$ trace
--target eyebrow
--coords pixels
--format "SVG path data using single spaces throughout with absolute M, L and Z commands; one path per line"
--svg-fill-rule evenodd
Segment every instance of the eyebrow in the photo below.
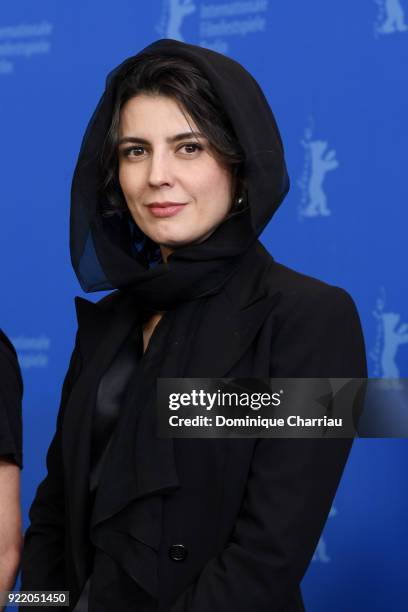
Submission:
M 166 142 L 170 144 L 181 140 L 188 139 L 193 139 L 204 138 L 204 135 L 198 132 L 190 131 L 171 136 L 166 138 Z M 120 139 L 118 143 L 118 146 L 125 143 L 134 143 L 145 144 L 147 145 L 151 143 L 143 138 L 135 136 L 127 136 Z

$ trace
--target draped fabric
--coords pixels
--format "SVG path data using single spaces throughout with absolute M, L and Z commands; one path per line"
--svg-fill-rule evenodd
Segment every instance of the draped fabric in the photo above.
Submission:
M 100 381 L 94 380 L 98 387 L 93 417 L 89 482 L 91 495 L 89 533 L 91 548 L 89 555 L 91 578 L 86 584 L 75 612 L 87 610 L 88 597 L 92 597 L 96 610 L 108 605 L 111 598 L 124 611 L 129 603 L 129 596 L 123 586 L 131 579 L 133 591 L 139 584 L 138 606 L 145 612 L 156 609 L 159 594 L 158 573 L 158 554 L 161 538 L 163 496 L 180 488 L 174 454 L 173 439 L 158 439 L 156 431 L 156 381 L 158 377 L 177 377 L 183 375 L 190 360 L 191 351 L 197 350 L 196 331 L 206 310 L 206 299 L 191 301 L 167 312 L 160 322 L 151 339 L 146 353 L 142 355 L 141 325 L 143 321 L 132 296 L 131 300 L 135 305 L 135 323 L 128 337 L 120 346 L 114 359 Z M 110 432 L 105 428 L 108 422 L 111 426 Z

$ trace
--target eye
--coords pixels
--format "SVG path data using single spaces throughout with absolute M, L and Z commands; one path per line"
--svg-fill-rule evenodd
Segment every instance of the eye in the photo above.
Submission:
M 179 148 L 182 149 L 190 149 L 185 151 L 189 154 L 190 154 L 194 153 L 199 150 L 203 150 L 203 146 L 197 143 L 185 143 Z
M 140 153 L 132 154 L 131 153 L 137 151 L 135 152 L 142 151 L 142 153 L 145 149 L 141 146 L 133 146 L 123 149 L 122 152 L 123 156 L 128 157 L 137 157 L 141 156 Z
M 139 145 L 137 146 L 133 146 L 123 149 L 122 150 L 122 155 L 127 158 L 142 157 L 146 153 L 146 149 L 143 146 Z M 198 143 L 185 143 L 179 147 L 177 151 L 184 149 L 185 154 L 186 152 L 189 157 L 198 151 L 202 151 L 204 147 Z

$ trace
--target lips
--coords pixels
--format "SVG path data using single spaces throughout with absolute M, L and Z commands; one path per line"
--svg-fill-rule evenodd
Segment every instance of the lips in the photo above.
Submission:
M 176 202 L 154 202 L 150 204 L 149 203 L 148 207 L 152 215 L 156 217 L 160 217 L 160 218 L 173 216 L 177 214 L 184 208 L 185 204 Z

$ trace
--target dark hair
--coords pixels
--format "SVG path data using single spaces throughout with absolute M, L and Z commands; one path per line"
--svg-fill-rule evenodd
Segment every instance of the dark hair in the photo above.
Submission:
M 179 103 L 182 111 L 186 111 L 207 139 L 217 160 L 231 170 L 234 189 L 233 199 L 234 205 L 230 214 L 235 214 L 245 208 L 246 200 L 246 187 L 243 169 L 245 155 L 229 120 L 209 82 L 195 65 L 184 59 L 159 55 L 142 54 L 137 58 L 118 85 L 110 126 L 106 136 L 101 156 L 101 162 L 103 175 L 102 192 L 102 214 L 106 216 L 127 211 L 127 205 L 119 183 L 118 172 L 118 150 L 120 112 L 125 103 L 133 97 L 142 92 L 154 95 L 163 95 L 171 97 Z M 239 197 L 240 203 L 236 204 Z

